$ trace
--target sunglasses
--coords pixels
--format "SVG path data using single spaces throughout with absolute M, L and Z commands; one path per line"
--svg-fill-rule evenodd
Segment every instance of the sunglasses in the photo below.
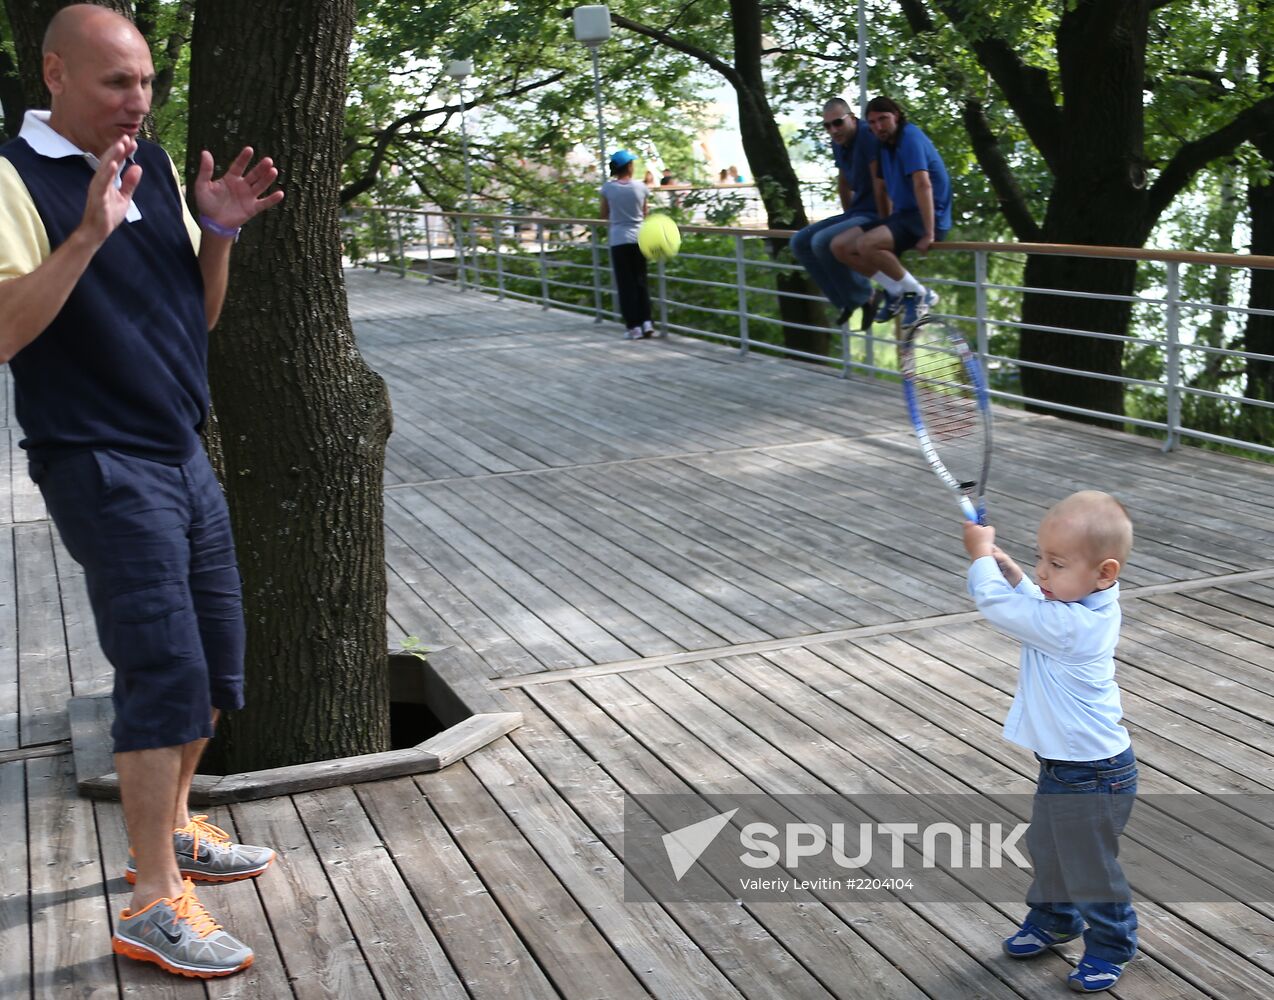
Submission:
M 824 128 L 829 131 L 839 127 L 847 122 L 848 116 L 842 116 L 823 123 Z

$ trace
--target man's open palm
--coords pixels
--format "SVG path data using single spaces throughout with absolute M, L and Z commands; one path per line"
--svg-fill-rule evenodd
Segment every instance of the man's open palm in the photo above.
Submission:
M 248 170 L 253 154 L 252 147 L 244 147 L 220 178 L 213 179 L 214 161 L 210 152 L 203 150 L 195 186 L 195 199 L 199 212 L 220 226 L 235 230 L 257 215 L 279 203 L 285 197 L 282 189 L 265 194 L 279 176 L 271 158 L 264 157 Z

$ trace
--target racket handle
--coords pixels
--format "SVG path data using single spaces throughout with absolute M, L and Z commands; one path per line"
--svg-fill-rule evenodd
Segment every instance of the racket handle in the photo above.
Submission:
M 981 524 L 985 523 L 985 515 L 977 510 L 972 503 L 967 497 L 960 497 L 959 502 L 966 519 L 976 524 Z

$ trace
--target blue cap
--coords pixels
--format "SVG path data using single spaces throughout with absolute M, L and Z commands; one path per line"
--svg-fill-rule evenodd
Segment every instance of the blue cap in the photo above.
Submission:
M 636 160 L 637 156 L 633 153 L 625 149 L 621 149 L 612 154 L 610 160 L 610 164 L 614 167 L 621 168 Z

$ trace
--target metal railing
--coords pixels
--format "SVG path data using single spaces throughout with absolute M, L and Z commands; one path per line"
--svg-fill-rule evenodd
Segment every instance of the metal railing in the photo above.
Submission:
M 1242 386 L 1249 364 L 1274 365 L 1274 355 L 1238 349 L 1241 323 L 1251 316 L 1274 317 L 1274 311 L 1248 307 L 1246 300 L 1253 272 L 1274 270 L 1274 258 L 1135 249 L 951 242 L 915 266 L 919 277 L 943 297 L 938 315 L 960 327 L 989 370 L 992 397 L 1002 403 L 1114 422 L 1163 437 L 1165 451 L 1185 438 L 1274 457 L 1274 401 L 1244 396 Z M 605 242 L 604 221 L 375 207 L 346 218 L 346 252 L 351 262 L 554 307 L 592 315 L 597 323 L 620 317 Z M 775 273 L 800 269 L 794 261 L 770 258 L 764 241 L 791 233 L 684 225 L 682 251 L 674 261 L 652 266 L 651 295 L 660 330 L 732 344 L 743 354 L 757 351 L 835 366 L 839 375 L 897 379 L 895 327 L 866 330 L 795 322 L 780 315 L 779 299 L 825 302 L 821 297 L 776 290 Z M 1039 254 L 1129 260 L 1137 267 L 1136 294 L 1129 296 L 1026 287 L 1023 280 L 1027 258 Z M 1067 296 L 1127 303 L 1133 315 L 1126 335 L 1074 330 L 1021 322 L 1021 304 L 1026 294 Z M 1122 343 L 1124 355 L 1123 373 L 1112 375 L 1020 359 L 1016 348 L 1020 334 L 1033 331 Z M 1023 369 L 1122 383 L 1125 413 L 1111 413 L 1028 396 L 1020 388 Z M 826 352 L 797 349 L 782 343 L 794 331 L 827 343 Z M 1212 300 L 1199 297 L 1201 287 L 1213 291 Z

